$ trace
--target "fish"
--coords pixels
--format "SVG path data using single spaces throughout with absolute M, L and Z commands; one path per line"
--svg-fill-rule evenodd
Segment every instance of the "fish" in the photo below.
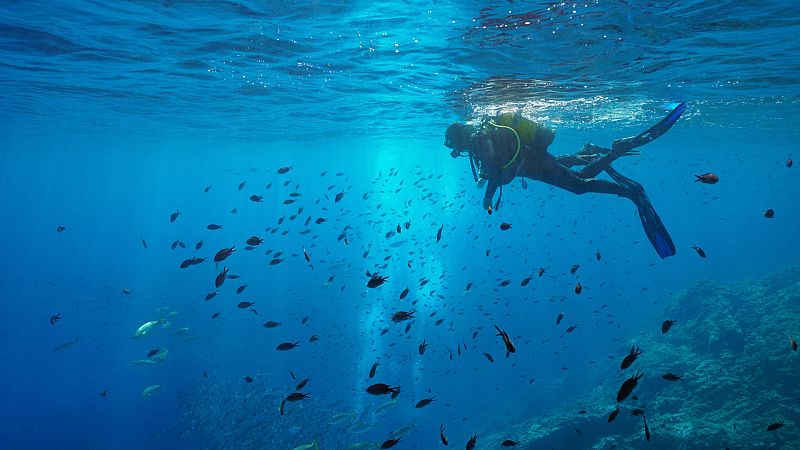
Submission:
M 61 314 L 59 313 L 55 314 L 50 316 L 50 322 L 51 326 L 54 326 L 61 318 Z
M 57 232 L 60 233 L 66 230 L 66 227 L 62 226 L 57 226 Z
M 624 381 L 619 390 L 617 396 L 617 403 L 624 401 L 630 394 L 637 385 L 639 380 L 643 377 L 644 374 L 636 373 L 626 380 Z
M 77 335 L 74 340 L 65 342 L 58 345 L 52 349 L 55 352 L 60 352 L 67 349 L 72 347 L 77 343 L 79 342 L 79 338 Z
M 283 166 L 285 167 L 280 167 L 277 171 L 278 174 L 285 174 L 289 172 L 292 168 L 292 166 Z
M 299 445 L 291 450 L 310 450 L 312 449 L 319 450 L 318 444 L 316 440 L 315 439 L 312 443 Z
M 377 274 L 373 274 L 370 278 L 367 283 L 367 288 L 375 288 L 382 285 L 383 284 L 388 280 L 388 277 L 381 276 Z
M 146 322 L 139 327 L 134 334 L 134 338 L 137 338 L 145 336 L 151 332 L 157 324 L 161 324 L 161 320 L 157 320 L 151 321 Z
M 609 415 L 607 419 L 607 422 L 610 423 L 614 421 L 617 417 L 620 411 L 619 405 L 617 408 L 612 411 Z
M 401 391 L 399 386 L 392 387 L 388 385 L 381 383 L 376 383 L 366 388 L 366 392 L 372 395 L 381 395 L 392 394 L 393 398 Z
M 414 310 L 406 312 L 407 311 L 398 311 L 393 314 L 391 318 L 392 322 L 397 323 L 413 318 Z
M 597 262 L 598 260 L 599 262 L 602 258 L 602 256 L 599 250 L 597 250 L 595 254 Z
M 147 356 L 148 358 L 153 356 L 157 354 L 160 350 L 159 348 L 153 348 L 155 349 L 151 349 L 147 354 Z
M 444 429 L 443 424 L 440 424 L 440 440 L 443 445 L 448 446 L 449 444 L 448 440 L 444 433 Z
M 774 431 L 784 426 L 784 423 L 778 422 L 777 423 L 773 423 L 769 425 L 766 429 L 768 431 Z
M 623 370 L 631 366 L 642 352 L 638 347 L 632 346 L 629 354 L 622 360 L 620 368 Z
M 266 328 L 275 328 L 281 325 L 282 323 L 283 322 L 267 321 L 261 326 L 264 326 Z
M 564 313 L 562 312 L 558 314 L 555 324 L 558 325 L 560 324 L 564 317 Z
M 426 398 L 421 400 L 416 403 L 415 408 L 422 408 L 428 405 L 434 401 L 436 401 L 434 397 L 430 398 Z
M 501 287 L 505 287 L 511 284 L 511 280 L 504 280 L 497 286 Z
M 682 377 L 671 373 L 667 373 L 663 375 L 662 374 L 662 378 L 669 381 L 682 381 Z
M 512 228 L 512 225 L 508 223 L 504 222 L 500 224 L 499 227 L 501 230 L 506 231 Z
M 263 201 L 263 196 L 257 195 L 252 195 L 248 198 L 253 202 L 254 202 L 258 203 Z
M 567 334 L 568 333 L 572 333 L 577 327 L 577 324 L 574 324 L 566 329 Z
M 240 301 L 237 305 L 238 308 L 243 309 L 249 308 L 255 305 L 255 302 L 243 301 L 241 303 Z
M 145 250 L 149 249 L 148 248 L 148 245 L 145 239 L 141 238 L 140 239 L 142 244 Z
M 176 220 L 180 215 L 181 214 L 179 210 L 177 210 L 171 214 L 170 217 L 170 223 L 172 223 L 176 221 Z
M 580 282 L 578 282 L 575 287 L 574 290 L 575 294 L 580 295 L 583 289 L 583 288 Z
M 240 286 L 236 288 L 236 294 L 241 294 L 248 286 L 249 285 L 245 284 Z
M 531 275 L 521 281 L 520 286 L 522 286 L 523 287 L 528 285 L 531 280 L 533 276 L 534 275 Z
M 283 262 L 285 260 L 282 258 L 277 258 L 277 257 L 270 260 L 269 265 L 277 265 Z
M 342 200 L 343 196 L 344 198 L 345 192 L 343 191 L 338 193 L 337 193 L 334 198 L 334 202 L 337 203 Z
M 649 441 L 651 437 L 651 436 L 646 418 L 644 418 L 644 427 L 646 440 Z
M 240 191 L 245 187 L 246 183 L 246 181 L 243 181 L 238 185 L 237 190 Z
M 442 236 L 443 226 L 442 224 L 438 230 L 436 237 L 436 241 L 437 243 L 441 240 Z
M 419 344 L 418 351 L 420 356 L 424 355 L 425 352 L 427 348 L 428 344 L 427 344 L 425 339 L 424 338 L 421 344 Z
M 251 246 L 257 246 L 263 243 L 263 239 L 260 238 L 256 236 L 252 236 L 246 240 L 246 243 Z
M 216 263 L 221 262 L 228 258 L 234 251 L 235 253 L 235 246 L 233 246 L 229 248 L 224 248 L 218 251 L 215 255 L 213 261 Z
M 197 250 L 201 249 L 203 246 L 204 242 L 205 241 L 201 240 L 196 243 L 195 248 Z
M 790 341 L 790 345 L 792 349 L 792 350 L 796 352 L 798 347 L 797 343 L 793 336 L 791 336 L 789 337 Z
M 348 422 L 357 417 L 357 413 L 353 411 L 338 413 L 333 415 L 329 420 L 328 418 L 327 424 L 333 425 Z
M 504 343 L 506 350 L 510 353 L 515 353 L 516 351 L 515 347 L 506 332 L 495 325 L 495 327 L 498 332 L 497 336 L 501 337 Z
M 788 158 L 786 161 L 786 167 L 788 168 L 792 168 L 793 164 L 793 162 L 792 158 Z
M 319 340 L 319 336 L 317 335 L 313 335 L 309 338 L 309 342 L 314 343 L 312 342 L 317 342 Z
M 161 385 L 153 385 L 149 386 L 142 391 L 141 396 L 144 397 L 148 397 L 158 390 L 161 389 Z
M 575 274 L 580 267 L 581 266 L 577 264 L 573 264 L 575 265 L 572 265 L 570 270 L 570 274 Z
M 253 378 L 249 376 L 246 376 L 242 379 L 247 383 L 251 383 L 255 380 Z
M 217 291 L 212 291 L 214 292 L 210 292 L 205 296 L 205 300 L 208 301 L 212 299 L 217 295 L 220 293 Z
M 719 181 L 719 177 L 715 174 L 711 173 L 704 173 L 706 174 L 699 175 L 695 175 L 696 179 L 695 178 L 695 182 L 700 182 L 706 184 L 715 184 Z
M 695 245 L 692 245 L 692 247 L 697 253 L 701 258 L 706 258 L 706 254 L 704 250 L 701 248 Z
M 299 342 L 292 343 L 290 342 L 283 342 L 285 343 L 280 343 L 277 347 L 276 345 L 276 350 L 281 351 L 285 351 L 290 350 L 296 348 L 299 344 Z
M 204 193 L 208 193 L 211 188 L 210 184 L 208 187 L 207 185 L 204 189 Z
M 538 271 L 538 276 L 541 277 L 543 276 L 546 271 L 546 269 L 544 268 L 539 268 Z
M 486 357 L 487 360 L 492 363 L 494 362 L 492 355 L 488 353 L 484 352 L 483 351 L 483 356 Z
M 501 442 L 503 443 L 499 444 L 504 447 L 510 447 L 518 445 L 518 443 L 519 442 L 508 439 L 505 440 Z
M 214 319 L 218 317 L 219 317 L 220 313 L 218 312 L 214 312 L 216 313 L 212 313 L 211 318 Z
M 206 228 L 213 231 L 222 229 L 223 227 L 223 226 L 216 224 L 208 224 Z
M 399 400 L 395 399 L 390 399 L 378 406 L 375 410 L 374 414 L 377 415 L 385 413 L 387 411 L 395 406 L 399 403 Z
M 465 449 L 468 450 L 472 450 L 475 448 L 477 441 L 477 433 L 476 433 L 471 436 L 466 444 Z
M 409 293 L 409 289 L 407 286 L 401 293 L 399 299 L 401 300 L 405 298 L 408 294 Z
M 774 210 L 770 208 L 771 209 L 766 210 L 764 214 L 764 217 L 769 218 L 774 218 Z
M 182 262 L 179 267 L 182 269 L 187 268 L 191 266 L 199 264 L 205 261 L 207 259 L 205 258 L 192 257 L 192 258 L 187 259 Z
M 316 224 L 321 224 L 327 221 L 327 219 L 325 218 L 317 218 L 315 221 Z
M 312 394 L 305 393 L 295 392 L 290 394 L 284 399 L 287 401 L 291 402 L 295 402 L 300 401 L 309 397 Z
M 222 272 L 218 273 L 218 274 L 215 279 L 215 287 L 218 288 L 223 284 L 226 278 L 228 273 L 228 270 L 225 266 L 222 271 Z
M 465 290 L 465 292 L 468 292 L 471 288 L 473 284 L 472 282 L 468 282 L 466 285 Z
M 295 391 L 300 391 L 307 385 L 310 380 L 309 378 L 304 378 L 297 383 Z
M 371 368 L 369 372 L 369 378 L 371 379 L 375 376 L 377 369 L 381 362 L 377 361 L 371 366 Z
M 674 320 L 666 320 L 662 323 L 661 330 L 662 334 L 666 334 L 669 331 L 676 321 Z
M 389 439 L 385 441 L 381 444 L 379 448 L 382 449 L 388 449 L 393 447 L 402 439 L 398 438 L 396 439 Z

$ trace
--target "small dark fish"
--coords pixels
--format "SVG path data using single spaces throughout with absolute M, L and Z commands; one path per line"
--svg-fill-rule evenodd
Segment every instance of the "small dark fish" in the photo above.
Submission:
M 400 225 L 401 224 L 397 224 L 396 229 L 396 233 L 401 233 L 402 229 Z
M 764 212 L 764 217 L 769 218 L 774 218 L 774 210 L 770 208 L 771 209 L 766 210 L 765 214 Z
M 528 285 L 531 280 L 533 276 L 534 275 L 531 275 L 526 278 L 522 280 L 520 285 L 523 287 Z
M 676 321 L 672 320 L 666 320 L 662 323 L 661 330 L 662 334 L 666 334 L 669 331 Z
M 427 348 L 428 344 L 427 344 L 425 339 L 424 338 L 421 344 L 419 344 L 418 351 L 420 356 L 424 355 L 425 352 Z
M 577 327 L 577 324 L 574 324 L 566 329 L 567 334 L 568 333 L 572 333 Z
M 342 200 L 342 199 L 345 194 L 345 192 L 340 192 L 335 195 L 335 203 L 337 203 Z
M 409 293 L 409 289 L 407 286 L 401 293 L 399 299 L 401 300 L 405 298 L 408 294 Z
M 793 162 L 792 158 L 788 158 L 786 162 L 786 167 L 788 168 L 792 168 L 793 164 Z
M 292 166 L 283 166 L 285 167 L 280 167 L 277 171 L 278 174 L 285 174 L 289 172 L 292 168 Z
M 465 288 L 465 291 L 469 291 L 471 288 L 473 284 L 471 283 L 473 282 L 468 282 Z
M 695 182 L 700 182 L 706 184 L 715 184 L 719 181 L 719 177 L 715 174 L 711 173 L 706 173 L 702 175 L 696 175 L 695 174 L 696 178 Z
M 385 441 L 381 444 L 380 449 L 388 449 L 393 447 L 398 443 L 400 442 L 401 438 L 397 438 L 393 439 L 389 439 Z
M 106 397 L 107 395 L 107 391 L 105 390 L 99 393 L 100 398 L 101 397 Z
M 501 337 L 503 341 L 507 352 L 511 353 L 515 353 L 516 349 L 506 332 L 495 325 L 495 327 L 498 332 L 497 336 L 501 336 Z
M 793 336 L 790 336 L 790 345 L 792 349 L 792 350 L 796 352 L 798 347 L 797 343 Z
M 62 226 L 58 226 L 57 228 L 57 232 L 60 233 L 66 230 L 66 227 Z
M 297 383 L 296 387 L 296 391 L 300 391 L 307 385 L 310 380 L 309 378 L 305 378 L 303 379 Z
M 317 342 L 319 340 L 319 336 L 315 335 L 313 335 L 309 338 L 309 342 L 314 343 L 312 342 Z
M 620 367 L 623 370 L 631 366 L 642 352 L 638 347 L 632 346 L 629 353 L 623 360 Z
M 284 412 L 286 399 L 284 397 L 281 402 L 279 408 L 280 415 L 284 415 Z
M 512 228 L 512 225 L 504 222 L 500 224 L 499 228 L 504 231 L 508 230 Z
M 766 430 L 769 431 L 774 431 L 784 426 L 784 423 L 778 422 L 769 425 Z
M 142 238 L 141 240 L 142 246 L 143 244 L 144 249 L 148 249 L 148 245 L 146 241 Z
M 602 259 L 602 256 L 599 250 L 597 250 L 595 256 L 596 256 L 596 260 L 599 261 Z
M 485 356 L 488 361 L 493 363 L 494 361 L 494 360 L 491 354 L 484 352 L 483 351 L 483 356 Z
M 367 287 L 370 288 L 375 288 L 385 283 L 388 279 L 388 277 L 381 276 L 377 274 L 372 274 L 369 281 L 368 280 Z
M 290 394 L 286 397 L 286 401 L 293 402 L 300 401 L 309 397 L 311 395 L 306 393 L 295 392 L 291 394 Z
M 575 274 L 580 267 L 580 265 L 576 264 L 572 266 L 570 270 L 570 274 Z
M 705 251 L 701 248 L 695 245 L 692 246 L 692 247 L 697 253 L 701 258 L 706 258 L 706 254 Z
M 574 290 L 575 294 L 580 295 L 583 289 L 583 288 L 580 282 L 578 282 L 575 287 Z
M 187 268 L 191 266 L 199 264 L 205 261 L 205 258 L 201 258 L 193 257 L 182 262 L 179 267 L 183 269 L 183 268 Z
M 391 318 L 392 322 L 397 323 L 408 320 L 413 318 L 414 310 L 406 312 L 407 311 L 399 311 L 394 313 Z
M 236 294 L 241 294 L 248 286 L 249 285 L 245 284 L 240 286 L 236 289 Z
M 280 258 L 272 258 L 274 259 L 270 260 L 269 265 L 277 265 L 283 262 L 284 259 Z
M 538 272 L 538 276 L 541 277 L 543 276 L 546 270 L 545 268 L 539 268 Z
M 263 200 L 263 196 L 257 195 L 252 195 L 248 198 L 253 202 L 262 202 Z
M 624 401 L 630 394 L 637 385 L 639 380 L 644 376 L 640 373 L 636 373 L 628 379 L 624 381 L 619 390 L 617 396 L 617 403 Z
M 504 447 L 510 447 L 518 445 L 518 443 L 519 442 L 508 439 L 505 439 L 500 445 Z
M 61 314 L 59 313 L 50 316 L 50 323 L 53 327 L 61 318 Z
M 663 375 L 662 374 L 662 378 L 669 381 L 681 381 L 682 379 L 682 377 L 671 373 L 667 373 Z
M 148 358 L 153 356 L 157 354 L 160 350 L 159 348 L 153 348 L 155 349 L 151 349 L 147 354 L 147 356 Z
M 211 188 L 210 184 L 208 187 L 207 185 L 204 189 L 204 193 L 210 192 L 209 191 Z
M 246 309 L 251 307 L 256 303 L 254 302 L 242 301 L 237 304 L 237 307 L 240 309 Z
M 372 366 L 369 372 L 369 378 L 371 379 L 375 376 L 377 369 L 380 364 L 377 360 Z
M 327 221 L 327 219 L 325 218 L 317 218 L 315 221 L 316 224 L 321 224 Z
M 201 249 L 203 246 L 204 242 L 205 241 L 201 240 L 197 242 L 195 248 L 197 250 Z
M 251 246 L 257 246 L 263 243 L 263 239 L 260 238 L 256 236 L 252 236 L 246 240 L 246 243 Z
M 422 408 L 428 405 L 436 399 L 433 396 L 432 398 L 429 398 L 423 399 L 417 402 L 415 406 L 417 409 Z
M 365 391 L 373 395 L 378 395 L 395 394 L 400 392 L 400 386 L 392 387 L 382 383 L 378 383 L 369 386 Z
M 644 427 L 646 440 L 649 441 L 651 437 L 648 424 L 646 420 L 646 418 L 644 418 Z
M 210 224 L 205 227 L 209 230 L 218 230 L 224 228 L 220 225 L 216 224 Z
M 237 190 L 240 191 L 245 187 L 246 183 L 246 181 L 243 181 L 238 185 Z
M 465 449 L 468 450 L 472 450 L 475 448 L 477 441 L 477 432 L 470 437 L 470 438 L 466 444 Z
M 252 383 L 254 381 L 252 377 L 248 376 L 247 376 L 243 378 L 245 382 L 250 383 Z
M 225 280 L 228 273 L 228 269 L 224 267 L 222 272 L 221 272 L 216 276 L 215 283 L 215 287 L 218 288 L 223 284 Z
M 582 438 L 583 434 L 578 428 L 574 428 L 575 432 L 580 436 L 581 436 Z
M 442 236 L 443 226 L 442 224 L 438 230 L 436 238 L 436 242 L 438 243 L 441 240 Z
M 179 213 L 181 212 L 176 210 L 175 212 L 170 215 L 170 223 L 173 223 L 178 218 L 181 213 Z
M 216 313 L 212 313 L 211 318 L 214 319 L 218 317 L 219 317 L 220 313 L 218 312 L 214 312 Z
M 445 435 L 444 433 L 444 429 L 443 424 L 440 424 L 440 441 L 441 441 L 443 445 L 448 446 L 449 444 L 448 440 Z
M 240 276 L 235 274 L 229 274 L 227 277 L 227 279 L 235 280 L 240 278 Z
M 205 296 L 205 300 L 208 301 L 214 298 L 220 292 L 216 291 L 214 291 L 209 293 Z
M 262 326 L 266 328 L 275 328 L 281 325 L 282 323 L 283 322 L 270 321 L 266 321 Z
M 617 417 L 620 411 L 620 408 L 618 407 L 610 413 L 608 417 L 607 422 L 610 423 L 614 421 Z
M 299 344 L 299 342 L 292 343 L 290 342 L 285 342 L 276 346 L 276 350 L 281 351 L 285 351 L 290 350 L 296 348 Z
M 235 253 L 235 246 L 232 246 L 232 247 L 219 250 L 215 255 L 214 259 L 213 259 L 215 263 L 223 261 L 229 257 L 234 251 Z
M 562 311 L 557 317 L 556 321 L 556 325 L 559 325 L 563 319 L 564 318 L 564 314 Z

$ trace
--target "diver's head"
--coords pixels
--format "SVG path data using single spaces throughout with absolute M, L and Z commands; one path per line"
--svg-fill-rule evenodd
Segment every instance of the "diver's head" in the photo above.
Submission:
M 462 152 L 469 151 L 468 147 L 472 130 L 471 126 L 459 123 L 452 123 L 446 130 L 444 145 L 452 150 L 450 155 L 455 158 Z

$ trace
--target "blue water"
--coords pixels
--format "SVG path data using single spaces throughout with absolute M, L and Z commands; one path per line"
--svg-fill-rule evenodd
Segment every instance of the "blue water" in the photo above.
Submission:
M 668 4 L 489 2 L 418 2 L 8 1 L 0 3 L 0 195 L 2 248 L 0 331 L 0 448 L 220 448 L 290 448 L 319 439 L 322 448 L 341 448 L 358 441 L 384 442 L 390 430 L 416 423 L 396 448 L 437 449 L 440 423 L 457 449 L 476 431 L 479 449 L 498 445 L 479 439 L 567 404 L 580 404 L 582 396 L 599 384 L 617 384 L 607 376 L 636 335 L 657 330 L 669 299 L 698 279 L 724 284 L 760 277 L 798 262 L 797 167 L 786 168 L 787 158 L 798 157 L 795 121 L 800 111 L 800 7 L 793 1 L 677 1 Z M 690 109 L 666 135 L 613 165 L 643 185 L 679 249 L 676 256 L 661 261 L 649 245 L 630 202 L 610 195 L 574 195 L 534 181 L 507 185 L 500 210 L 488 217 L 465 159 L 451 159 L 442 143 L 447 124 L 514 109 L 557 130 L 551 154 L 574 153 L 587 141 L 603 145 L 646 129 L 682 100 Z M 306 376 L 312 399 L 290 405 L 281 417 L 277 402 L 247 408 L 232 398 L 258 398 L 270 389 L 286 396 Z M 375 428 L 352 436 L 333 425 L 313 435 L 302 430 L 349 409 Z M 382 401 L 363 391 L 373 381 L 402 386 L 399 402 L 386 416 L 371 416 Z M 221 265 L 242 278 L 226 280 L 215 299 L 204 301 L 218 271 L 210 261 L 219 249 L 234 245 L 237 251 Z M 170 349 L 165 361 L 151 367 L 131 366 L 153 348 Z M 417 310 L 409 333 L 389 320 L 395 310 Z M 519 350 L 507 359 L 493 325 L 506 329 Z M 259 426 L 238 429 L 223 411 L 232 406 Z M 367 271 L 390 277 L 382 287 L 367 290 Z M 208 415 L 201 434 L 185 418 L 198 410 Z M 148 337 L 132 338 L 140 324 L 163 319 Z M 721 177 L 717 185 L 695 183 L 694 175 L 710 172 Z M 179 270 L 181 261 L 196 255 L 209 260 L 197 266 Z M 224 396 L 203 398 L 202 388 L 225 386 Z M 542 266 L 547 271 L 524 288 L 519 283 Z M 283 252 L 284 262 L 270 266 L 267 251 Z M 417 400 L 434 395 L 437 401 L 423 409 L 413 408 Z M 249 236 L 265 239 L 255 250 L 244 251 Z M 278 353 L 276 344 L 300 341 L 295 350 Z M 376 358 L 382 362 L 374 381 L 366 376 Z M 256 313 L 235 307 L 239 301 L 254 301 Z M 220 438 L 208 423 L 237 432 Z M 162 386 L 150 398 L 139 395 L 150 384 Z M 408 220 L 410 228 L 388 238 L 386 234 Z M 273 330 L 260 326 L 269 319 L 284 323 Z M 430 346 L 423 357 L 416 350 L 424 338 Z M 567 314 L 560 328 L 553 323 L 559 311 Z M 700 259 L 691 245 L 704 248 L 709 257 Z M 78 339 L 60 352 L 53 347 Z M 467 349 L 450 359 L 460 343 Z M 187 248 L 169 249 L 179 239 Z

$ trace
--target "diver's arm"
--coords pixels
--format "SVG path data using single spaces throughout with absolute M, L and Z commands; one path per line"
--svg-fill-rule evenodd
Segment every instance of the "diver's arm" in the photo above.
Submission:
M 488 182 L 483 200 L 483 209 L 488 211 L 492 204 L 493 198 L 497 189 L 500 185 L 496 181 L 492 180 L 488 180 Z

